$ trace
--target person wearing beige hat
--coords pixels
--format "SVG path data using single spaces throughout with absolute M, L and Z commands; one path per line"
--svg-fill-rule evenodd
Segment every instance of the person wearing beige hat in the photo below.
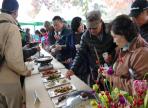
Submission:
M 101 14 L 99 10 L 94 10 L 89 12 L 88 12 L 86 16 L 87 26 L 88 29 L 86 30 L 82 36 L 80 44 L 80 48 L 76 55 L 76 56 L 72 65 L 71 69 L 67 71 L 66 76 L 67 78 L 71 78 L 71 76 L 75 74 L 76 75 L 78 76 L 89 85 L 92 86 L 92 84 L 94 84 L 97 79 L 98 73 L 97 74 L 97 69 L 102 65 L 107 64 L 108 66 L 112 64 L 115 52 L 115 48 L 116 46 L 113 42 L 113 40 L 109 32 L 107 32 L 107 30 L 103 21 L 101 18 Z M 103 55 L 104 53 L 108 55 L 107 59 L 103 57 Z M 104 89 L 99 80 L 100 88 L 101 89 L 103 90 Z M 81 69 L 82 66 L 83 68 L 84 63 L 86 67 L 83 69 Z M 88 66 L 90 68 L 87 70 L 86 71 L 84 69 L 87 69 Z M 83 72 L 85 71 L 85 73 Z
M 2 59 L 0 67 L 0 94 L 3 94 L 3 97 L 6 101 L 8 108 L 21 108 L 22 100 L 22 91 L 20 81 L 20 75 L 28 76 L 31 75 L 31 71 L 28 70 L 24 63 L 23 58 L 22 45 L 21 41 L 21 37 L 17 23 L 16 19 L 18 15 L 18 11 L 19 5 L 17 1 L 15 0 L 3 0 L 2 5 L 0 17 L 0 54 Z M 4 104 L 6 103 L 1 103 Z

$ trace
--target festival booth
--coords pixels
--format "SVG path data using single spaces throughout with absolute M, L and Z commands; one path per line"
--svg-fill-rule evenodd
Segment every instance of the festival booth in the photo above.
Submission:
M 107 85 L 106 87 L 107 91 L 100 91 L 99 86 L 97 82 L 93 86 L 93 88 L 91 88 L 82 81 L 76 76 L 75 75 L 71 77 L 71 81 L 65 78 L 65 73 L 67 70 L 64 66 L 64 65 L 57 61 L 51 54 L 47 52 L 43 49 L 41 49 L 41 52 L 34 57 L 32 58 L 35 60 L 26 63 L 29 69 L 33 69 L 32 74 L 31 76 L 26 78 L 25 81 L 26 106 L 26 108 L 147 108 L 148 104 L 148 98 L 147 81 L 145 80 L 132 80 L 133 95 L 130 95 L 128 92 L 120 90 L 120 88 L 114 88 L 110 86 L 107 82 L 108 79 L 104 79 L 104 86 Z M 112 74 L 112 69 L 108 69 L 108 74 Z M 102 69 L 104 68 L 100 69 L 100 73 L 104 70 Z M 146 77 L 147 73 L 145 76 Z

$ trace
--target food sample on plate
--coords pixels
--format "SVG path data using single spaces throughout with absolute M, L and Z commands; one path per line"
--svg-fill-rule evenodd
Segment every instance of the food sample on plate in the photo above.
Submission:
M 57 81 L 61 84 L 68 83 L 68 80 L 66 79 L 60 79 Z
M 49 76 L 50 74 L 57 73 L 59 71 L 55 69 L 50 69 L 42 72 L 42 76 L 45 77 Z
M 56 73 L 49 75 L 47 78 L 47 80 L 53 80 L 57 79 L 61 77 L 61 74 L 57 74 Z
M 48 92 L 50 97 L 56 97 L 60 95 L 66 94 L 72 92 L 76 90 L 75 86 L 70 84 L 65 84 L 67 85 L 62 85 L 49 89 Z
M 47 83 L 46 86 L 51 87 L 55 85 L 56 83 L 53 81 L 51 81 Z
M 55 106 L 55 108 L 63 108 L 64 105 L 66 105 L 66 101 L 68 97 L 67 95 L 60 95 L 62 96 L 52 98 L 52 100 Z
M 60 83 L 58 82 L 59 80 L 60 79 L 64 78 L 64 75 L 60 73 L 53 73 L 55 74 L 51 74 L 46 77 L 42 77 L 43 83 L 46 83 L 50 81 L 56 81 L 56 83 L 59 83 L 60 86 Z
M 59 103 L 66 99 L 67 96 L 65 95 L 61 96 L 58 98 L 58 103 Z
M 68 85 L 64 86 L 63 86 L 56 89 L 54 91 L 55 94 L 60 93 L 64 93 L 69 91 L 72 90 L 72 86 Z
M 52 80 L 48 82 L 45 82 L 44 84 L 46 89 L 48 89 L 58 86 L 60 86 L 71 83 L 66 79 L 62 78 L 59 79 L 53 80 Z

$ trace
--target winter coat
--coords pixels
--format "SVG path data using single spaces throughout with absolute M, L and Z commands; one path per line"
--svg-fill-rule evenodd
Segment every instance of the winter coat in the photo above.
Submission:
M 97 78 L 97 70 L 99 67 L 99 66 L 104 64 L 105 62 L 103 58 L 103 53 L 107 52 L 109 54 L 112 56 L 112 60 L 114 57 L 115 53 L 115 49 L 116 45 L 113 42 L 113 40 L 110 34 L 106 32 L 105 24 L 103 24 L 101 33 L 100 33 L 98 37 L 96 36 L 92 36 L 89 31 L 88 29 L 82 36 L 80 43 L 80 48 L 78 52 L 77 53 L 72 66 L 71 68 L 75 73 L 76 74 L 83 76 L 86 76 L 86 74 L 90 74 L 90 71 L 86 71 L 88 70 L 84 71 L 89 73 L 84 73 L 79 71 L 80 68 L 83 67 L 83 64 L 87 65 L 87 67 L 90 67 L 93 72 L 94 76 L 93 74 L 94 80 Z M 102 40 L 99 39 L 100 35 L 102 38 Z M 111 62 L 107 65 L 109 65 L 113 62 L 111 61 L 109 61 Z M 100 57 L 98 58 L 97 59 L 97 54 Z M 95 51 L 96 48 L 96 53 Z
M 4 61 L 0 69 L 0 91 L 6 98 L 8 105 L 9 108 L 20 108 L 21 100 L 22 99 L 21 94 L 22 90 L 21 92 L 20 77 L 20 75 L 26 75 L 27 73 L 27 68 L 24 63 L 23 57 L 22 46 L 21 37 L 18 26 L 17 26 L 16 22 L 11 15 L 3 13 L 1 13 L 0 16 L 0 21 L 3 20 L 10 22 L 11 23 L 1 23 L 0 26 L 0 52 L 3 56 L 4 54 Z
M 131 94 L 132 90 L 131 80 L 129 80 L 133 77 L 138 80 L 142 80 L 144 76 L 145 73 L 148 72 L 148 43 L 140 36 L 139 36 L 135 38 L 130 45 L 129 49 L 128 50 L 123 52 L 123 51 L 120 50 L 119 55 L 116 62 L 114 66 L 114 70 L 115 72 L 113 76 L 110 78 L 112 78 L 113 86 L 129 92 L 130 92 Z M 133 74 L 130 74 L 129 69 L 132 69 L 134 74 L 134 76 L 130 76 Z

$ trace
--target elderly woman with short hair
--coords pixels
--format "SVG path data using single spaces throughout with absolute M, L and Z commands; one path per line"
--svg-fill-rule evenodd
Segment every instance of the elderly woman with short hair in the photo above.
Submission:
M 113 20 L 111 24 L 111 34 L 115 42 L 119 48 L 117 59 L 114 65 L 114 73 L 113 75 L 109 75 L 105 73 L 104 74 L 107 78 L 111 78 L 111 80 L 113 84 L 114 87 L 117 87 L 121 89 L 126 91 L 131 92 L 131 87 L 130 79 L 132 78 L 140 80 L 142 80 L 144 76 L 148 70 L 148 44 L 141 36 L 139 32 L 138 28 L 133 22 L 127 15 L 120 15 Z

